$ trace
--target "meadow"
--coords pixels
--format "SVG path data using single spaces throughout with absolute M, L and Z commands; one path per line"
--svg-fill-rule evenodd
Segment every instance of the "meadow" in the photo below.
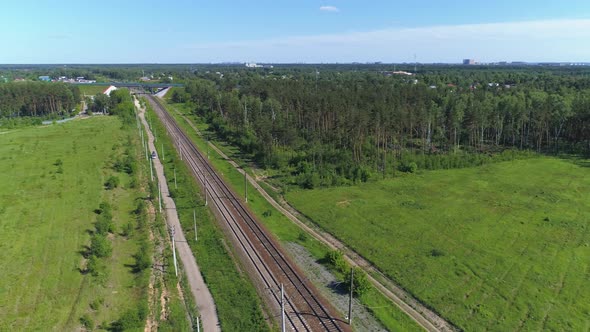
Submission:
M 138 189 L 133 189 L 133 177 L 128 174 L 114 171 L 111 166 L 112 161 L 122 155 L 129 138 L 129 132 L 123 129 L 117 117 L 101 117 L 47 126 L 13 130 L 0 135 L 0 272 L 0 330 L 75 330 L 81 326 L 83 315 L 86 324 L 105 327 L 118 319 L 122 313 L 132 309 L 145 302 L 145 291 L 138 286 L 138 275 L 132 271 L 135 261 L 133 256 L 139 248 L 138 241 L 128 236 L 119 235 L 124 226 L 133 220 L 130 212 L 135 208 L 137 198 L 142 196 Z M 85 252 L 89 251 L 91 234 L 95 232 L 96 210 L 103 201 L 111 204 L 115 230 L 107 236 L 112 246 L 112 256 L 104 258 L 102 277 L 96 278 L 86 271 Z M 111 190 L 106 190 L 104 184 L 111 175 L 120 179 L 120 184 Z
M 421 172 L 355 186 L 308 190 L 291 190 L 286 195 L 287 200 L 322 227 L 349 245 L 416 297 L 462 329 L 470 331 L 562 330 L 589 331 L 590 325 L 590 170 L 588 161 L 539 157 L 531 159 L 491 164 L 475 168 Z
M 93 96 L 97 94 L 102 93 L 109 87 L 105 85 L 78 85 L 78 89 L 79 88 L 82 95 Z

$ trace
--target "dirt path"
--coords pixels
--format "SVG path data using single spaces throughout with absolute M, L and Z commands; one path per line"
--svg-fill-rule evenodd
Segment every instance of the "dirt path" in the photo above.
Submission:
M 392 301 L 404 312 L 418 323 L 422 327 L 428 331 L 456 331 L 458 329 L 431 310 L 425 306 L 383 274 L 368 261 L 349 248 L 343 243 L 330 234 L 318 228 L 303 222 L 306 218 L 284 200 L 279 203 L 264 190 L 253 177 L 246 173 L 247 179 L 254 188 L 274 207 L 294 223 L 306 232 L 330 248 L 342 251 L 347 262 L 353 266 L 356 266 L 366 271 L 368 278 L 371 282 L 381 293 Z M 209 146 L 225 159 L 243 175 L 244 171 L 241 167 L 218 148 L 209 141 Z M 203 136 L 196 126 L 187 117 L 175 110 L 174 111 L 178 114 L 201 136 Z
M 203 327 L 203 331 L 208 332 L 216 332 L 221 331 L 214 301 L 208 288 L 205 283 L 195 259 L 182 230 L 178 217 L 175 204 L 171 197 L 169 197 L 169 191 L 165 176 L 163 167 L 159 159 L 155 158 L 153 163 L 158 182 L 160 187 L 166 219 L 169 228 L 173 228 L 175 231 L 176 250 L 184 268 L 191 292 L 197 306 Z M 154 138 L 145 119 L 145 110 L 140 108 L 139 104 L 136 100 L 136 105 L 140 111 L 139 116 L 143 124 L 147 128 L 149 151 L 156 151 L 154 143 Z

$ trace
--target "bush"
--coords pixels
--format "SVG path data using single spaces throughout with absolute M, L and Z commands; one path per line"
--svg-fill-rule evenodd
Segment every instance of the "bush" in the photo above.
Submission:
M 147 303 L 141 302 L 138 308 L 129 310 L 124 313 L 118 320 L 112 323 L 110 329 L 113 331 L 123 331 L 132 329 L 143 328 L 148 312 Z
M 119 178 L 115 176 L 110 176 L 104 184 L 107 190 L 110 190 L 118 187 L 120 182 Z
M 122 230 L 122 235 L 128 238 L 130 238 L 133 236 L 135 228 L 133 222 L 129 221 L 131 222 L 126 223 Z
M 147 243 L 143 242 L 137 254 L 134 255 L 135 261 L 135 272 L 140 272 L 152 266 L 152 262 L 150 254 L 151 251 Z
M 94 323 L 90 316 L 88 314 L 84 314 L 84 315 L 80 317 L 80 322 L 84 328 L 85 327 L 87 330 L 91 330 L 94 329 L 95 324 Z
M 101 235 L 105 235 L 110 232 L 111 233 L 115 232 L 114 231 L 114 224 L 112 221 L 112 217 L 110 213 L 104 213 L 97 216 L 97 220 L 95 224 L 96 232 Z
M 367 277 L 366 273 L 359 268 L 354 268 L 353 281 L 353 294 L 357 296 L 361 296 L 365 293 L 370 289 L 371 285 Z M 346 274 L 345 281 L 347 286 L 346 288 L 349 293 L 350 289 L 350 268 Z
M 346 273 L 349 268 L 348 264 L 347 263 L 344 259 L 342 252 L 338 250 L 332 250 L 328 252 L 327 251 L 325 258 L 328 263 L 329 264 L 338 271 L 342 273 Z
M 90 248 L 90 253 L 98 258 L 106 257 L 110 257 L 112 253 L 112 246 L 110 242 L 105 235 L 99 234 L 95 234 L 92 238 Z
M 91 274 L 94 277 L 98 277 L 106 274 L 106 267 L 104 263 L 100 261 L 100 259 L 94 255 L 91 255 L 88 260 L 86 268 L 87 273 Z

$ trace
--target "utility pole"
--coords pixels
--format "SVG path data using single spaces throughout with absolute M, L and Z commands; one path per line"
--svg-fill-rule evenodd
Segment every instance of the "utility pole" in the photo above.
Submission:
M 348 320 L 348 324 L 351 325 L 352 321 L 352 308 L 353 290 L 353 286 L 354 270 L 355 269 L 351 268 L 350 287 L 349 305 Z
M 148 145 L 146 141 L 144 145 L 145 149 L 146 160 L 149 159 L 148 154 Z
M 287 331 L 285 329 L 285 317 L 284 298 L 284 287 L 282 283 L 281 286 L 281 323 L 282 327 L 281 331 L 283 332 Z
M 244 176 L 245 193 L 245 200 L 246 204 L 248 202 L 247 189 L 247 175 L 246 170 L 247 169 L 243 168 Z
M 175 271 L 176 276 L 178 276 L 178 271 L 176 255 L 175 248 L 175 228 L 173 225 L 171 229 L 173 255 Z
M 205 206 L 209 205 L 208 204 L 208 181 L 207 177 L 203 174 L 203 175 L 205 178 Z
M 193 217 L 194 225 L 195 237 L 195 241 L 197 241 L 197 234 L 196 217 L 196 213 L 194 208 L 193 210 Z
M 150 166 L 150 171 L 151 181 L 154 181 L 153 173 L 152 160 L 153 159 L 149 158 Z
M 200 332 L 200 326 L 199 324 L 200 320 L 198 315 L 196 319 L 197 327 L 197 332 Z
M 164 148 L 163 142 L 162 144 L 162 161 L 166 160 L 165 159 Z
M 161 188 L 159 184 L 158 185 L 159 202 L 159 211 L 161 214 L 162 210 L 162 203 Z
M 206 145 L 207 151 L 207 159 L 211 159 L 209 157 L 209 138 L 207 137 Z
M 176 174 L 176 170 L 174 167 L 174 177 L 175 189 L 177 189 L 177 181 Z

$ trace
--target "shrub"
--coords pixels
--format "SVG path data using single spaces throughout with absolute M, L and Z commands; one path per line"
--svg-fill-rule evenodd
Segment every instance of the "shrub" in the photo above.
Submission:
M 144 242 L 140 247 L 138 253 L 134 255 L 135 261 L 135 272 L 140 272 L 150 267 L 151 267 L 152 263 L 151 257 L 149 253 L 151 252 L 148 244 Z
M 80 317 L 80 322 L 84 328 L 85 327 L 87 330 L 91 330 L 94 329 L 95 324 L 91 317 L 87 314 L 84 314 L 84 315 Z
M 87 273 L 91 274 L 93 277 L 97 277 L 102 276 L 106 274 L 106 267 L 104 263 L 100 261 L 100 259 L 94 255 L 91 255 L 88 260 L 86 268 Z
M 106 257 L 110 257 L 112 253 L 112 246 L 110 242 L 105 235 L 99 234 L 95 234 L 92 238 L 90 247 L 90 251 L 91 255 L 94 255 L 99 258 Z
M 97 234 L 105 235 L 110 232 L 110 233 L 114 232 L 114 224 L 112 221 L 112 216 L 109 214 L 104 213 L 97 216 L 97 222 L 96 220 L 95 226 Z
M 123 331 L 133 329 L 141 328 L 143 327 L 148 313 L 147 302 L 143 302 L 135 309 L 131 309 L 127 311 L 116 321 L 112 323 L 110 329 L 113 331 Z
M 357 296 L 361 296 L 365 293 L 370 289 L 371 285 L 367 277 L 366 273 L 359 268 L 354 268 L 353 281 L 353 294 Z M 345 281 L 347 291 L 350 291 L 350 273 L 351 271 L 350 268 L 346 274 Z
M 107 190 L 111 190 L 112 189 L 117 188 L 120 182 L 119 178 L 115 176 L 110 176 L 104 184 Z
M 122 231 L 122 235 L 128 238 L 130 238 L 133 234 L 134 227 L 133 226 L 132 222 L 128 222 L 123 228 Z
M 332 250 L 328 252 L 327 251 L 325 258 L 330 265 L 338 271 L 342 273 L 346 273 L 348 269 L 348 265 L 346 261 L 344 259 L 342 252 L 338 250 Z

